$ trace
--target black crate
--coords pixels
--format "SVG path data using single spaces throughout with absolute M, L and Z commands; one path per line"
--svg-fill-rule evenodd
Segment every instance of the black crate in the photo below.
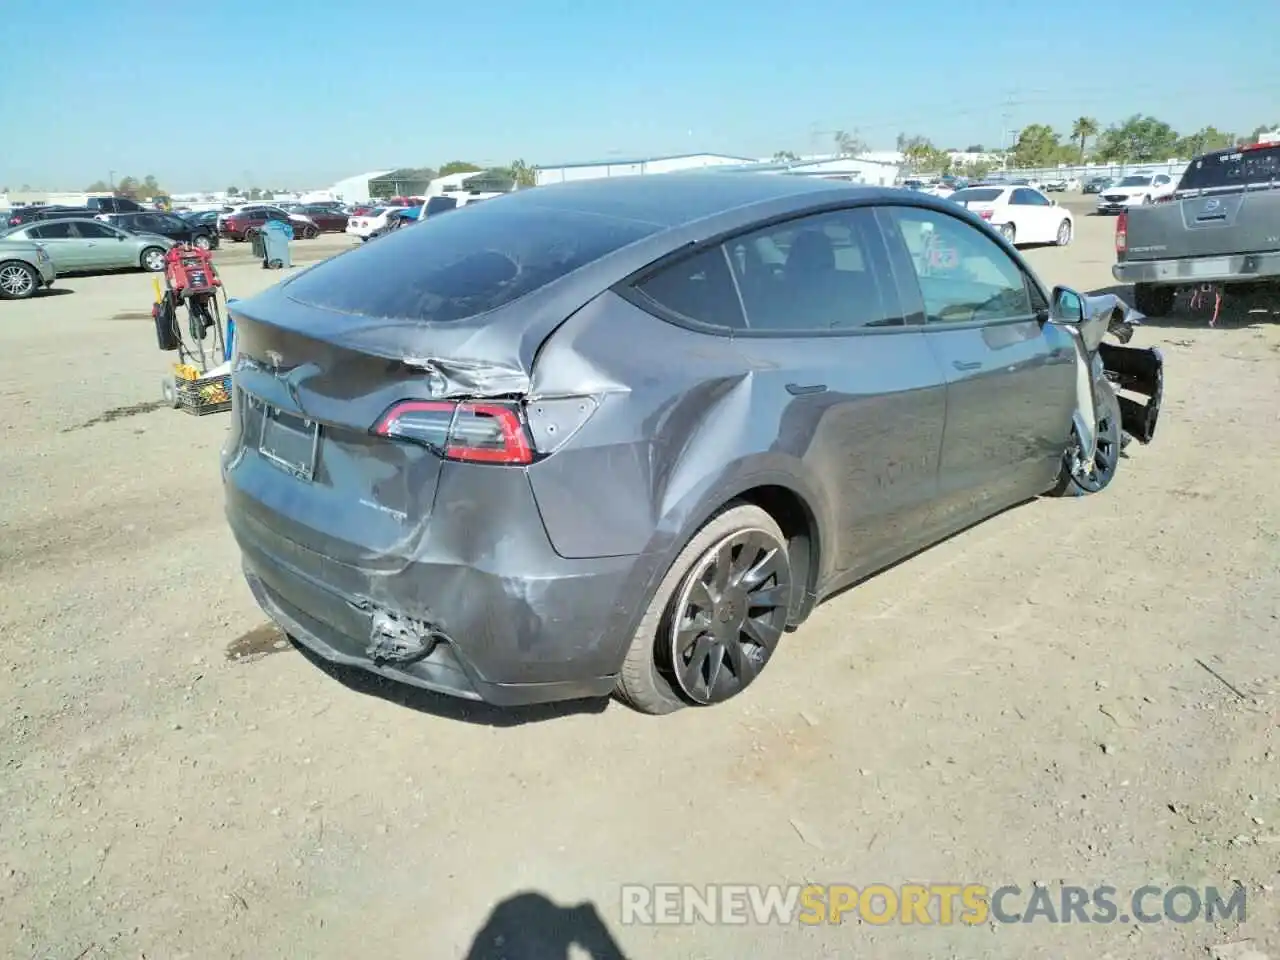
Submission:
M 204 377 L 193 380 L 175 379 L 176 395 L 179 407 L 188 413 L 197 416 L 229 411 L 232 406 L 231 398 L 232 380 L 230 373 L 216 376 Z

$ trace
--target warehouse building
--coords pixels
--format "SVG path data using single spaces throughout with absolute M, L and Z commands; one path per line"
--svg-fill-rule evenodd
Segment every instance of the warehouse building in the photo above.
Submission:
M 371 186 L 373 182 L 393 172 L 392 170 L 379 170 L 361 174 L 338 181 L 326 191 L 333 198 L 348 203 L 359 203 L 368 202 L 372 197 Z
M 728 165 L 736 165 L 752 162 L 752 158 L 707 153 L 695 153 L 641 158 L 613 159 L 553 165 L 540 165 L 534 168 L 537 185 L 610 177 L 663 173 Z

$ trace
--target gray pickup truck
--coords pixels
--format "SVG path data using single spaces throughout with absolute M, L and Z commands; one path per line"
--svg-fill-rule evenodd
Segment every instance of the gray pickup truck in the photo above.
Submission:
M 1220 291 L 1253 292 L 1274 284 L 1280 290 L 1280 143 L 1271 142 L 1211 152 L 1191 161 L 1173 195 L 1163 202 L 1128 209 L 1116 225 L 1116 263 L 1111 270 L 1116 281 L 1134 284 L 1134 306 L 1142 313 L 1155 318 L 1169 314 L 1179 289 L 1206 286 Z

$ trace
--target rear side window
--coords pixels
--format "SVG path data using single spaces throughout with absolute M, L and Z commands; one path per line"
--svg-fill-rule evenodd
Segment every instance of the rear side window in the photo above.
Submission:
M 1280 179 L 1280 145 L 1273 147 L 1212 154 L 1196 159 L 1187 167 L 1178 186 L 1179 190 L 1195 190 L 1268 183 Z
M 429 218 L 413 230 L 396 231 L 374 244 L 366 245 L 314 267 L 288 284 L 289 297 L 299 302 L 339 312 L 381 318 L 440 323 L 466 319 L 506 305 L 605 256 L 657 232 L 659 225 L 526 203 L 514 202 L 468 206 L 451 217 Z
M 665 268 L 635 287 L 643 298 L 682 318 L 722 328 L 737 329 L 745 325 L 740 302 L 723 248 L 716 246 Z

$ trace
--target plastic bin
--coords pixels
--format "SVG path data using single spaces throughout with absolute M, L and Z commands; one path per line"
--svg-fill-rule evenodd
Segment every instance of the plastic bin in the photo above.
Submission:
M 288 268 L 292 266 L 290 250 L 290 242 L 294 237 L 294 231 L 288 223 L 276 220 L 269 220 L 263 226 L 259 234 L 262 239 L 263 247 L 262 260 L 264 268 Z

